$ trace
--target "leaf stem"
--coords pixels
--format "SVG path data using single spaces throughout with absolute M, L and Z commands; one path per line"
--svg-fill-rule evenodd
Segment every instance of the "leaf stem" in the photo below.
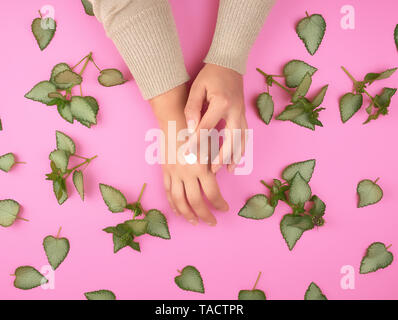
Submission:
M 100 73 L 102 71 L 95 62 L 93 58 L 91 56 L 90 59 L 91 61 L 94 65 L 99 71 Z
M 59 239 L 60 234 L 62 229 L 62 227 L 60 227 L 56 236 L 56 239 Z
M 364 93 L 370 98 L 374 105 L 375 105 L 380 109 L 381 107 L 375 100 L 373 96 L 371 95 L 364 89 Z
M 40 18 L 43 18 L 41 11 L 42 10 L 38 10 L 38 11 Z
M 259 68 L 256 68 L 257 71 L 265 77 L 268 78 L 266 77 L 271 77 L 272 83 L 276 84 L 279 87 L 288 93 L 290 94 L 288 95 L 292 95 L 291 91 L 286 87 L 284 86 L 280 83 L 274 79 L 272 75 L 269 75 L 263 71 Z
M 146 187 L 147 183 L 143 183 L 145 184 L 143 185 L 139 196 L 137 202 L 140 202 L 144 191 Z
M 18 217 L 15 219 L 22 220 L 28 222 L 29 222 L 29 220 L 24 218 Z
M 379 181 L 380 177 L 378 177 L 374 182 L 375 184 Z
M 270 190 L 272 190 L 272 187 L 269 185 L 263 180 L 259 181 L 267 188 Z
M 10 276 L 14 276 L 15 278 L 16 274 L 10 274 Z
M 177 269 L 177 272 L 181 274 L 182 274 L 182 271 Z
M 17 161 L 17 162 L 14 163 L 16 164 L 28 164 L 25 162 L 21 162 Z
M 87 55 L 86 60 L 79 74 L 81 76 L 85 70 L 88 64 L 89 63 L 92 56 L 92 52 L 90 52 L 88 56 Z
M 355 84 L 358 82 L 350 73 L 344 66 L 341 66 L 342 69 L 346 74 L 353 82 Z
M 387 246 L 386 249 L 388 249 L 393 245 L 391 244 Z
M 305 11 L 306 16 L 309 17 L 309 15 L 307 11 Z
M 86 164 L 90 163 L 93 160 L 98 157 L 97 155 L 91 158 L 88 158 L 82 163 L 68 170 L 70 170 L 70 172 L 63 178 L 66 179 L 67 179 L 73 171 L 81 167 Z
M 88 58 L 89 54 L 87 55 L 80 60 L 76 65 L 71 68 L 73 70 L 74 69 L 81 64 L 84 60 Z
M 252 290 L 255 290 L 258 283 L 260 279 L 262 272 L 260 271 L 257 278 Z

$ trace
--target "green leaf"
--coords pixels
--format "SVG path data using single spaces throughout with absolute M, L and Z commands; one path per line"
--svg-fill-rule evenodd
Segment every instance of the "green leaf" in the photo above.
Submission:
M 313 229 L 314 225 L 310 216 L 306 215 L 303 216 L 288 214 L 283 217 L 280 224 L 280 228 L 282 235 L 286 242 L 290 250 L 292 250 L 297 242 L 305 231 Z
M 312 281 L 305 293 L 304 300 L 327 300 L 326 296 L 322 293 L 321 289 L 313 282 Z
M 119 70 L 115 69 L 105 69 L 100 72 L 99 78 L 98 76 L 98 81 L 102 86 L 109 87 L 120 85 L 125 83 L 127 80 L 124 79 L 123 75 Z
M 132 231 L 126 224 L 122 223 L 123 224 L 119 224 L 115 227 L 109 227 L 102 230 L 106 232 L 113 234 L 114 252 L 115 253 L 116 253 L 120 250 L 128 246 L 137 251 L 141 251 L 138 243 L 134 242 L 134 237 L 132 233 Z
M 96 118 L 96 114 L 91 106 L 87 101 L 85 98 L 78 96 L 73 96 L 71 100 L 71 110 L 73 117 L 80 121 L 86 122 L 90 124 L 96 124 L 97 122 Z
M 313 204 L 309 212 L 312 216 L 321 217 L 324 215 L 326 207 L 325 203 L 317 196 L 315 195 L 313 195 L 310 200 Z
M 12 225 L 15 221 L 20 210 L 20 206 L 19 203 L 11 199 L 7 199 L 5 200 L 0 200 L 0 225 L 4 227 L 8 227 Z
M 294 105 L 288 105 L 285 109 L 285 110 L 276 117 L 277 120 L 286 121 L 291 121 L 293 120 L 302 114 L 303 114 L 304 110 L 302 107 L 298 106 L 296 104 Z
M 125 221 L 125 225 L 130 228 L 134 236 L 140 236 L 146 233 L 147 233 L 147 229 L 148 221 L 141 219 L 143 220 L 139 220 L 135 219 L 137 220 L 131 220 Z
M 326 23 L 324 19 L 321 15 L 317 14 L 312 14 L 314 15 L 308 16 L 300 20 L 296 27 L 296 32 L 299 37 L 303 42 L 308 52 L 312 55 L 314 55 L 318 49 L 323 39 L 325 33 L 326 27 Z
M 52 39 L 56 31 L 56 23 L 52 18 L 48 18 L 40 19 L 42 18 L 37 18 L 33 20 L 31 27 L 32 32 L 39 46 L 40 50 L 42 50 L 42 51 L 48 46 Z
M 297 102 L 299 97 L 304 97 L 307 93 L 312 83 L 312 79 L 310 74 L 308 73 L 307 73 L 302 80 L 298 86 L 292 97 L 292 101 L 295 102 Z
M 96 291 L 88 292 L 84 293 L 84 294 L 87 300 L 116 300 L 116 296 L 115 295 L 112 291 L 106 290 L 100 290 Z M 89 2 L 87 0 L 85 1 Z
M 367 248 L 366 253 L 361 262 L 360 271 L 361 274 L 365 274 L 377 271 L 377 270 L 385 268 L 391 264 L 393 260 L 393 255 L 384 244 L 380 242 L 374 242 Z
M 311 113 L 305 112 L 300 115 L 292 120 L 291 121 L 296 124 L 303 127 L 311 130 L 315 130 L 315 126 L 314 121 L 311 120 Z M 321 126 L 321 123 L 317 122 L 319 123 L 317 124 Z
M 372 84 L 374 81 L 386 79 L 390 77 L 394 74 L 397 69 L 398 68 L 392 68 L 380 73 L 369 73 L 365 76 L 364 81 L 365 83 Z
M 290 184 L 289 195 L 289 199 L 291 203 L 301 206 L 302 205 L 311 198 L 311 194 L 312 194 L 310 186 L 309 186 L 307 181 L 301 176 L 300 172 L 297 172 L 292 180 Z
M 70 245 L 68 239 L 64 238 L 56 238 L 52 236 L 46 236 L 43 241 L 43 247 L 47 257 L 49 263 L 55 271 L 59 266 L 65 259 L 68 254 L 70 249 Z
M 59 74 L 67 70 L 71 71 L 71 69 L 69 65 L 65 63 L 60 63 L 56 65 L 55 65 L 52 70 L 50 80 L 58 89 L 65 90 L 69 88 L 69 84 L 59 84 L 55 82 L 55 77 Z
M 114 213 L 122 212 L 124 211 L 127 204 L 127 201 L 124 195 L 118 190 L 108 185 L 102 184 L 100 184 L 99 187 L 104 201 L 108 207 L 109 210 Z
M 53 92 L 57 90 L 56 86 L 52 83 L 48 81 L 43 81 L 36 84 L 26 95 L 25 93 L 25 98 L 35 101 L 37 101 L 46 104 L 50 103 L 53 99 L 48 97 L 48 94 Z
M 9 172 L 14 165 L 15 163 L 15 157 L 13 153 L 8 153 L 1 156 L 0 157 L 0 170 L 4 171 L 5 172 Z
M 48 281 L 41 273 L 34 268 L 30 266 L 20 266 L 22 267 L 18 267 L 15 271 L 15 274 L 14 287 L 20 289 L 25 290 L 29 290 L 42 285 L 43 284 L 47 283 Z
M 266 298 L 265 293 L 261 290 L 256 289 L 254 290 L 241 290 L 239 291 L 238 300 L 266 300 Z
M 308 73 L 312 76 L 317 70 L 317 68 L 313 67 L 310 65 L 302 61 L 298 60 L 293 60 L 289 62 L 284 66 L 283 73 L 285 77 L 286 85 L 290 88 L 295 88 L 299 85 L 306 74 Z
M 90 1 L 88 0 L 81 0 L 83 6 L 86 14 L 91 16 L 95 16 L 94 15 L 93 7 Z
M 288 166 L 283 170 L 282 174 L 282 178 L 287 181 L 289 182 L 294 178 L 297 173 L 300 173 L 301 176 L 305 181 L 309 182 L 310 181 L 313 174 L 316 163 L 316 159 L 312 159 L 308 160 L 294 163 Z
M 69 101 L 65 102 L 67 103 L 64 103 L 57 105 L 57 109 L 62 118 L 70 123 L 73 123 L 73 116 L 71 110 L 71 106 Z
M 347 122 L 361 107 L 363 103 L 363 98 L 362 94 L 360 94 L 346 93 L 340 100 L 340 113 L 341 119 L 343 123 Z
M 383 88 L 381 95 L 376 95 L 374 99 L 374 104 L 376 108 L 386 108 L 390 105 L 391 101 L 391 99 L 395 94 L 397 90 L 398 89 L 392 88 Z
M 328 85 L 324 85 L 326 86 L 322 87 L 320 91 L 317 95 L 313 100 L 312 103 L 313 107 L 317 107 L 321 105 L 324 99 L 326 93 L 328 89 Z
M 82 200 L 83 202 L 84 200 L 84 184 L 83 173 L 82 171 L 76 170 L 73 174 L 73 181 L 74 185 Z
M 95 116 L 97 116 L 99 109 L 98 103 L 97 103 L 96 99 L 90 96 L 87 96 L 83 98 L 89 103 L 91 108 L 95 114 Z M 78 120 L 80 123 L 89 128 L 91 127 L 91 124 L 87 121 Z
M 259 220 L 267 218 L 273 215 L 275 207 L 271 206 L 267 197 L 263 194 L 257 194 L 248 199 L 244 206 L 239 211 L 238 215 L 242 217 L 252 219 Z
M 259 114 L 262 120 L 268 125 L 270 122 L 273 115 L 274 109 L 274 103 L 271 96 L 267 93 L 263 93 L 258 96 L 257 103 L 256 103 Z
M 147 233 L 150 235 L 161 238 L 166 239 L 170 239 L 170 235 L 169 231 L 166 217 L 158 210 L 154 209 L 150 209 L 147 213 L 144 219 L 144 220 L 148 222 L 147 227 Z
M 62 177 L 58 177 L 57 179 L 53 181 L 53 191 L 59 204 L 60 205 L 61 205 L 66 201 L 68 197 L 66 185 L 65 181 Z
M 185 266 L 178 277 L 177 275 L 174 280 L 178 287 L 182 289 L 182 290 L 203 293 L 205 293 L 205 289 L 204 287 L 203 280 L 199 271 L 193 266 Z
M 74 72 L 71 70 L 65 70 L 63 71 L 58 73 L 54 78 L 54 83 L 55 83 L 57 87 L 61 87 L 64 89 L 69 89 L 73 87 L 82 83 L 82 77 L 78 74 Z
M 76 150 L 75 144 L 73 140 L 70 137 L 63 133 L 59 131 L 56 131 L 56 137 L 57 149 L 59 150 L 63 150 L 72 155 L 75 154 Z
M 357 193 L 359 197 L 358 202 L 358 208 L 359 208 L 374 204 L 378 202 L 382 199 L 383 195 L 383 192 L 379 185 L 378 186 L 375 182 L 366 179 L 359 182 L 357 186 Z
M 59 168 L 62 173 L 65 173 L 67 170 L 68 165 L 69 161 L 70 154 L 67 152 L 63 150 L 55 150 L 50 153 L 49 158 L 55 164 L 57 168 Z
M 398 50 L 398 24 L 397 24 L 394 31 L 394 38 L 397 50 Z

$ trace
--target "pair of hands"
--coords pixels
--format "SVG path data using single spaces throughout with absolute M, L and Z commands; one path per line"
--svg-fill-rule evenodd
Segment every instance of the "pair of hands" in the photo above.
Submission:
M 218 156 L 212 161 L 205 163 L 184 164 L 178 161 L 174 164 L 168 164 L 166 154 L 166 162 L 163 166 L 164 185 L 169 203 L 172 208 L 177 214 L 181 215 L 194 225 L 198 224 L 199 218 L 213 227 L 217 222 L 205 201 L 205 196 L 215 209 L 222 211 L 227 211 L 229 206 L 222 196 L 215 176 L 216 172 L 225 164 L 231 173 L 244 153 L 246 123 L 243 89 L 243 76 L 230 69 L 211 64 L 206 64 L 193 83 L 189 94 L 185 84 L 177 87 L 149 101 L 161 128 L 165 132 L 166 142 L 166 151 L 169 143 L 177 144 L 177 149 L 185 142 L 177 141 L 168 141 L 168 121 L 176 121 L 177 131 L 187 128 L 188 123 L 193 137 L 198 137 L 201 129 L 212 130 L 221 120 L 225 120 L 225 130 L 240 129 L 239 142 L 242 148 L 238 148 L 238 154 L 233 154 L 234 149 L 232 146 L 238 136 L 230 134 L 226 136 Z M 188 143 L 192 146 L 200 142 L 192 137 Z M 209 105 L 202 118 L 201 112 L 205 102 Z

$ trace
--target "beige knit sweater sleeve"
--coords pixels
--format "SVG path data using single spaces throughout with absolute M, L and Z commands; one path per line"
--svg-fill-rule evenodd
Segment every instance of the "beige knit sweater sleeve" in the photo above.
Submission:
M 149 99 L 168 91 L 189 80 L 184 61 L 172 12 L 168 0 L 90 0 L 93 4 L 94 12 L 97 18 L 103 25 L 108 36 L 112 39 L 133 75 L 145 99 Z M 233 69 L 240 73 L 244 74 L 247 59 L 250 49 L 271 7 L 276 0 L 220 0 L 217 24 L 212 44 L 208 54 L 204 61 Z

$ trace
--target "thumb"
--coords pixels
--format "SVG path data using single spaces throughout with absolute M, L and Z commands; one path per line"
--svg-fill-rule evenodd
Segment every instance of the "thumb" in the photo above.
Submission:
M 194 133 L 200 121 L 201 117 L 201 112 L 206 96 L 206 91 L 204 87 L 197 85 L 193 84 L 190 91 L 186 105 L 184 111 L 185 116 L 189 133 Z

